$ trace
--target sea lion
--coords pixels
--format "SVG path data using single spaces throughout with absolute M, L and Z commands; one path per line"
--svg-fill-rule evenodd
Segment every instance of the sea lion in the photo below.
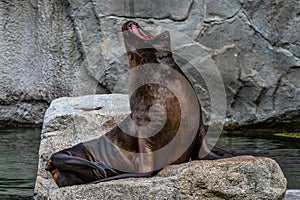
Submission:
M 131 114 L 115 127 L 104 135 L 96 139 L 80 143 L 72 147 L 53 154 L 47 164 L 46 170 L 50 171 L 58 187 L 88 183 L 93 183 L 128 177 L 146 177 L 151 176 L 164 167 L 170 164 L 177 164 L 202 158 L 199 154 L 200 148 L 206 159 L 217 159 L 223 157 L 211 152 L 207 147 L 200 103 L 190 82 L 173 59 L 170 44 L 170 36 L 168 32 L 164 32 L 156 37 L 142 29 L 136 22 L 130 21 L 122 26 L 124 41 L 131 69 L 129 83 Z M 221 152 L 224 158 L 225 153 Z

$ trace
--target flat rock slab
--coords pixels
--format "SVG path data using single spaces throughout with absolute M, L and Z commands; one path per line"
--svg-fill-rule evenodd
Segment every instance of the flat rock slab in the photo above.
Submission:
M 160 171 L 156 176 L 149 178 L 133 178 L 116 180 L 102 183 L 81 185 L 59 188 L 52 179 L 51 174 L 45 171 L 45 165 L 47 160 L 52 153 L 71 146 L 83 141 L 89 140 L 98 137 L 108 131 L 127 115 L 129 112 L 127 95 L 97 95 L 93 96 L 88 96 L 72 98 L 63 98 L 53 101 L 46 114 L 42 133 L 42 137 L 39 154 L 40 156 L 34 198 L 37 199 L 283 199 L 286 189 L 287 182 L 279 166 L 274 160 L 267 158 L 258 158 L 250 156 L 243 156 L 219 160 L 206 160 L 194 161 L 178 165 L 169 166 Z M 81 107 L 104 107 L 99 110 L 86 112 L 79 109 Z

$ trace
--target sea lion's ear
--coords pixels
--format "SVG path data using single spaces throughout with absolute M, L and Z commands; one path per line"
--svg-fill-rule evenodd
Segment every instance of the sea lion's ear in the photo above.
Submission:
M 156 49 L 166 51 L 171 51 L 171 47 L 170 34 L 168 31 L 164 31 L 166 32 L 163 32 L 155 37 L 152 42 L 153 42 L 153 45 Z

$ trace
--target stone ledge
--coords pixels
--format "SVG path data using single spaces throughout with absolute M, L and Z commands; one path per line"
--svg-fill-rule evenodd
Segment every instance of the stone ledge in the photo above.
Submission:
M 179 165 L 174 165 L 166 167 L 155 176 L 150 178 L 128 179 L 124 179 L 95 184 L 91 184 L 59 188 L 57 187 L 50 174 L 44 170 L 45 164 L 47 159 L 50 154 L 59 150 L 73 145 L 79 142 L 92 139 L 98 137 L 107 131 L 128 114 L 128 95 L 96 95 L 90 96 L 71 98 L 62 98 L 52 102 L 51 106 L 46 113 L 39 154 L 40 158 L 39 163 L 34 198 L 37 199 L 283 199 L 286 188 L 287 182 L 279 166 L 274 160 L 267 158 L 257 158 L 250 156 L 244 156 L 212 161 L 208 160 L 193 161 Z M 94 102 L 97 102 L 97 106 L 104 106 L 101 110 L 85 112 L 73 109 L 74 105 L 81 107 L 92 106 Z

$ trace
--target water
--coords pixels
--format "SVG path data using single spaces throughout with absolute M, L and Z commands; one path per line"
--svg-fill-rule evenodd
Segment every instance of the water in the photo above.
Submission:
M 0 130 L 0 199 L 31 199 L 35 182 L 36 176 L 38 157 L 38 150 L 40 139 L 40 129 L 11 129 L 9 130 Z M 241 155 L 245 155 L 266 156 L 275 159 L 279 164 L 288 180 L 288 189 L 300 189 L 300 139 L 296 139 L 292 140 L 271 138 L 267 139 L 243 137 L 228 137 L 223 136 L 218 143 L 219 146 L 236 154 Z M 299 194 L 299 190 L 295 192 Z
M 272 158 L 277 161 L 281 168 L 285 176 L 288 180 L 288 189 L 300 189 L 300 139 L 274 138 L 270 138 L 266 139 L 262 138 L 238 137 L 223 137 L 219 140 L 218 145 L 223 148 L 230 151 L 236 155 L 248 155 L 268 157 Z
M 0 132 L 0 199 L 29 199 L 33 194 L 33 190 L 35 182 L 37 169 L 38 157 L 38 153 L 40 138 L 40 130 L 36 129 L 1 129 Z

